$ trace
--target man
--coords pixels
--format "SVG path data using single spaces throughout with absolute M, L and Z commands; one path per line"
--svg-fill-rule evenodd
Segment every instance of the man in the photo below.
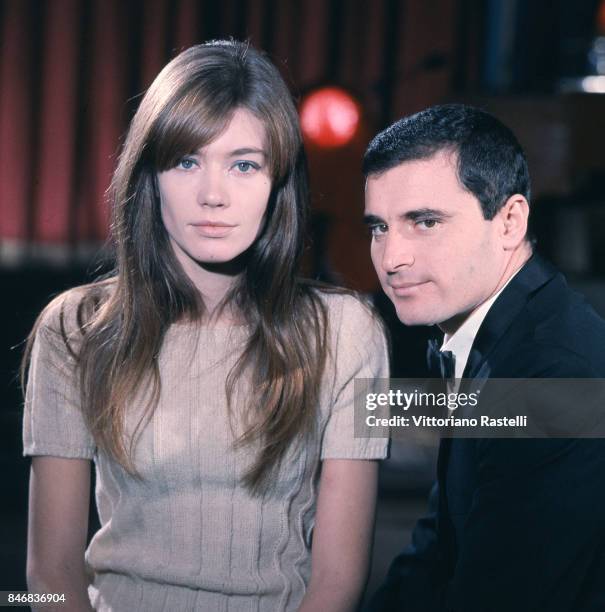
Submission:
M 445 335 L 442 351 L 453 355 L 456 378 L 605 378 L 605 323 L 550 264 L 535 255 L 527 233 L 530 191 L 527 163 L 522 150 L 511 131 L 486 112 L 462 105 L 435 106 L 394 124 L 371 141 L 363 161 L 366 178 L 366 221 L 372 232 L 371 256 L 383 289 L 393 303 L 400 321 L 407 325 L 438 325 Z M 444 611 L 463 612 L 575 612 L 605 609 L 605 439 L 443 439 L 440 446 L 437 485 L 432 494 L 433 512 L 416 525 L 411 545 L 393 561 L 387 580 L 368 606 L 374 612 Z

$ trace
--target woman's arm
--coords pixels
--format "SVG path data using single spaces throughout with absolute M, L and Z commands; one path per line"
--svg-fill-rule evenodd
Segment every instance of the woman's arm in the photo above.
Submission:
M 368 460 L 353 460 L 327 459 L 323 461 L 312 547 L 312 569 L 309 587 L 298 612 L 351 612 L 357 609 L 366 583 L 370 562 L 370 556 L 373 534 L 377 487 L 378 462 Z
M 69 459 L 46 456 L 37 456 L 32 459 L 30 479 L 27 562 L 27 581 L 29 591 L 39 593 L 54 593 L 65 594 L 65 603 L 39 608 L 45 612 L 93 611 L 87 593 L 88 580 L 85 572 L 84 555 L 87 537 L 90 496 L 90 461 L 85 459 Z

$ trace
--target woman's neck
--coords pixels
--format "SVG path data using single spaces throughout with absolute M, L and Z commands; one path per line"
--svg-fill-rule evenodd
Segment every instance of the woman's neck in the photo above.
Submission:
M 237 261 L 218 264 L 202 264 L 189 258 L 183 259 L 177 256 L 185 273 L 201 295 L 205 310 L 204 321 L 211 324 L 237 322 L 239 318 L 230 305 L 222 306 L 226 297 L 243 271 L 242 263 Z

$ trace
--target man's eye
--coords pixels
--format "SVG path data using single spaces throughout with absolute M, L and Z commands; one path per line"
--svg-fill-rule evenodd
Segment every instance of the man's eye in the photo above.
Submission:
M 375 225 L 371 225 L 369 229 L 372 236 L 373 237 L 378 237 L 386 233 L 388 229 L 386 224 L 377 224 Z
M 195 160 L 191 158 L 185 157 L 180 160 L 177 163 L 176 167 L 181 169 L 188 170 L 192 169 L 196 164 Z
M 251 170 L 258 170 L 259 166 L 258 165 L 248 161 L 240 161 L 235 163 L 235 167 L 239 172 L 244 173 L 250 173 Z
M 434 228 L 439 222 L 437 219 L 425 219 L 421 220 L 418 220 L 416 224 L 416 225 L 422 227 L 420 228 L 429 229 Z

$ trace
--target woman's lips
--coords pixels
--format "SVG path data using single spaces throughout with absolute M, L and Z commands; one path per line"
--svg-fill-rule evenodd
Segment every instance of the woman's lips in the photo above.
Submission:
M 203 222 L 201 223 L 192 224 L 196 232 L 204 237 L 213 238 L 221 238 L 226 236 L 237 226 L 218 222 Z

